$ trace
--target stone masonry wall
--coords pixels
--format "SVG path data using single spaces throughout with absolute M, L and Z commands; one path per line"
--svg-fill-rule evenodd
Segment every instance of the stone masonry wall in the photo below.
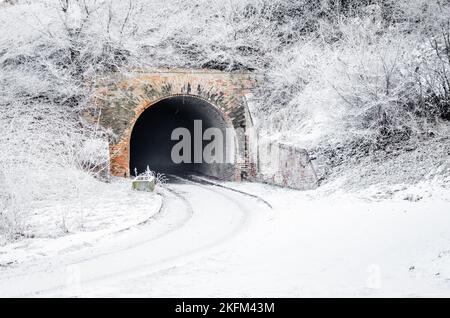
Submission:
M 136 72 L 127 76 L 121 75 L 114 75 L 96 79 L 97 92 L 95 100 L 95 106 L 84 115 L 90 122 L 99 122 L 101 126 L 111 130 L 114 134 L 114 138 L 110 141 L 111 173 L 116 176 L 130 176 L 129 166 L 130 152 L 129 146 L 131 134 L 134 124 L 142 112 L 164 98 L 181 95 L 197 97 L 207 101 L 221 112 L 230 127 L 245 129 L 248 122 L 246 107 L 245 96 L 255 85 L 255 80 L 253 75 L 249 73 L 230 73 L 202 70 L 191 71 L 181 70 L 158 70 L 151 72 Z M 237 179 L 239 179 L 240 172 L 236 171 Z
M 313 189 L 317 187 L 317 177 L 306 150 L 278 143 L 260 143 L 255 136 L 249 138 L 249 134 L 253 125 L 252 118 L 246 99 L 258 82 L 255 74 L 247 73 L 226 73 L 217 71 L 199 70 L 175 70 L 156 70 L 149 72 L 135 72 L 126 75 L 118 74 L 98 78 L 94 81 L 97 89 L 94 106 L 85 114 L 85 118 L 94 123 L 98 123 L 103 127 L 112 131 L 114 136 L 110 141 L 110 169 L 112 175 L 126 177 L 130 176 L 129 162 L 130 158 L 130 138 L 135 123 L 139 117 L 145 110 L 163 99 L 175 96 L 192 96 L 206 101 L 219 110 L 229 127 L 235 127 L 238 145 L 236 156 L 240 160 L 236 163 L 235 180 L 239 180 L 243 176 L 249 179 L 302 190 Z
M 262 143 L 258 145 L 258 175 L 257 180 L 266 183 L 301 190 L 309 190 L 317 188 L 318 184 L 317 177 L 307 151 L 301 148 L 274 142 Z

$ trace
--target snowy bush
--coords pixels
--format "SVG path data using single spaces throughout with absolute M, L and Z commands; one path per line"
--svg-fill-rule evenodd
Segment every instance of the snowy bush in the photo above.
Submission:
M 417 58 L 420 62 L 417 66 L 415 72 L 420 95 L 419 103 L 421 115 L 427 115 L 432 114 L 450 121 L 450 6 L 447 1 L 445 5 L 438 1 L 436 2 L 421 2 L 421 15 L 414 18 L 421 23 L 421 29 L 424 41 L 420 47 L 420 54 Z M 418 12 L 416 8 L 407 7 L 405 10 L 409 10 L 416 9 L 412 12 Z
M 164 174 L 153 171 L 147 166 L 145 171 L 139 174 L 138 174 L 136 169 L 134 173 L 136 175 L 134 179 L 134 180 L 147 181 L 155 180 L 156 185 L 160 185 L 159 186 L 163 185 L 167 182 L 167 178 Z
M 0 181 L 1 196 L 0 225 L 0 235 L 4 239 L 21 235 L 25 222 L 33 209 L 35 202 L 46 200 L 61 200 L 78 196 L 91 178 L 87 173 L 98 174 L 103 170 L 108 159 L 105 136 L 99 127 L 86 124 L 80 117 L 91 97 L 91 90 L 88 78 L 100 71 L 114 68 L 116 55 L 105 52 L 107 45 L 90 32 L 84 33 L 81 19 L 72 20 L 61 8 L 53 7 L 60 2 L 49 3 L 37 2 L 7 7 L 0 11 L 3 32 L 0 38 L 0 81 L 2 88 L 0 92 L 0 124 L 3 129 L 0 139 L 3 151 L 0 155 L 2 170 Z
M 380 1 L 366 6 L 346 1 L 347 10 L 319 20 L 317 28 L 278 54 L 266 72 L 260 95 L 259 113 L 263 113 L 260 129 L 264 132 L 276 135 L 313 150 L 317 147 L 346 149 L 351 157 L 359 153 L 365 154 L 372 149 L 382 149 L 390 142 L 396 142 L 429 133 L 439 133 L 440 121 L 448 119 L 448 78 L 449 74 L 448 59 L 449 4 L 417 0 L 413 1 Z M 322 152 L 318 156 L 328 156 Z

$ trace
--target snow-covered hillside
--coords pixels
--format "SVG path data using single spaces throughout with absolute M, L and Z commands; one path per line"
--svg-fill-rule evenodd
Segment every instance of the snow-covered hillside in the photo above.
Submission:
M 231 184 L 271 200 L 275 209 L 255 218 L 236 245 L 232 240 L 210 254 L 202 250 L 199 258 L 160 267 L 137 275 L 144 283 L 142 291 L 133 290 L 136 282 L 128 278 L 120 290 L 94 285 L 93 295 L 135 294 L 158 296 L 218 296 L 403 295 L 448 295 L 449 234 L 450 192 L 450 3 L 436 0 L 373 0 L 355 1 L 331 0 L 135 0 L 2 0 L 0 6 L 0 279 L 25 270 L 43 258 L 55 266 L 60 255 L 65 266 L 90 255 L 99 255 L 115 249 L 102 239 L 114 237 L 119 245 L 150 237 L 137 225 L 159 212 L 166 201 L 181 200 L 175 195 L 166 200 L 160 195 L 175 185 L 158 185 L 158 195 L 143 195 L 130 190 L 129 181 L 110 178 L 108 142 L 116 135 L 98 124 L 85 122 L 84 112 L 93 108 L 94 86 L 108 73 L 126 77 L 134 71 L 161 68 L 210 69 L 228 72 L 254 72 L 260 81 L 252 93 L 251 108 L 259 137 L 308 149 L 321 187 L 308 193 L 249 184 Z M 381 273 L 383 289 L 365 288 L 366 270 Z M 236 197 L 232 201 L 237 210 L 252 210 L 250 200 L 241 207 Z M 158 233 L 174 224 L 153 220 Z M 219 290 L 207 285 L 215 277 L 223 284 Z M 146 242 L 157 251 L 164 250 L 165 243 Z M 178 260 L 187 250 L 180 247 L 179 254 L 166 255 Z M 114 267 L 110 271 L 133 270 L 126 265 Z M 193 230 L 203 234 L 202 218 Z M 179 185 L 180 196 L 193 189 Z M 206 208 L 197 202 L 197 211 L 203 216 Z M 101 257 L 86 266 L 103 265 Z M 95 267 L 89 279 L 99 279 Z M 231 215 L 229 224 L 240 225 Z M 228 227 L 218 234 L 228 235 Z M 137 258 L 139 249 L 129 254 Z

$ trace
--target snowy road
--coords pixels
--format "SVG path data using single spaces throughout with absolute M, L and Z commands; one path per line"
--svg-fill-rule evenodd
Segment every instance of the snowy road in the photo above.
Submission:
M 241 194 L 209 185 L 202 185 L 186 181 L 169 184 L 162 211 L 145 225 L 122 233 L 89 248 L 85 248 L 65 255 L 23 264 L 0 270 L 0 296 L 14 297 L 19 296 L 97 296 L 113 294 L 125 283 L 156 272 L 180 266 L 188 262 L 212 252 L 223 243 L 238 239 L 238 234 L 246 228 L 254 216 L 250 208 L 264 209 L 264 205 Z
M 319 190 L 302 192 L 253 183 L 222 183 L 221 185 L 256 194 L 269 202 L 273 209 L 257 198 L 219 187 L 182 181 L 168 185 L 162 210 L 144 224 L 110 236 L 87 246 L 78 246 L 72 250 L 63 250 L 60 254 L 0 267 L 0 296 L 8 296 L 157 297 L 392 297 L 448 296 L 450 292 L 450 251 L 449 246 L 450 198 L 448 189 L 436 190 L 434 196 L 426 197 L 426 188 L 408 189 L 396 193 L 397 198 L 374 201 L 368 193 L 362 198 L 342 193 L 331 194 Z M 417 193 L 424 198 L 416 202 L 403 199 Z

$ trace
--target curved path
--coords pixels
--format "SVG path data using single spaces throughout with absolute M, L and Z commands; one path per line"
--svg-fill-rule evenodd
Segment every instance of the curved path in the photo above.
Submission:
M 162 211 L 147 223 L 103 241 L 94 247 L 88 248 L 58 257 L 53 257 L 0 270 L 0 296 L 6 297 L 27 296 L 93 296 L 111 294 L 123 282 L 159 271 L 179 266 L 213 251 L 223 243 L 238 238 L 238 234 L 250 224 L 254 215 L 251 211 L 260 203 L 256 200 L 235 192 L 178 178 L 173 178 L 175 182 L 169 183 L 164 193 L 165 199 Z M 264 208 L 262 204 L 256 210 Z

